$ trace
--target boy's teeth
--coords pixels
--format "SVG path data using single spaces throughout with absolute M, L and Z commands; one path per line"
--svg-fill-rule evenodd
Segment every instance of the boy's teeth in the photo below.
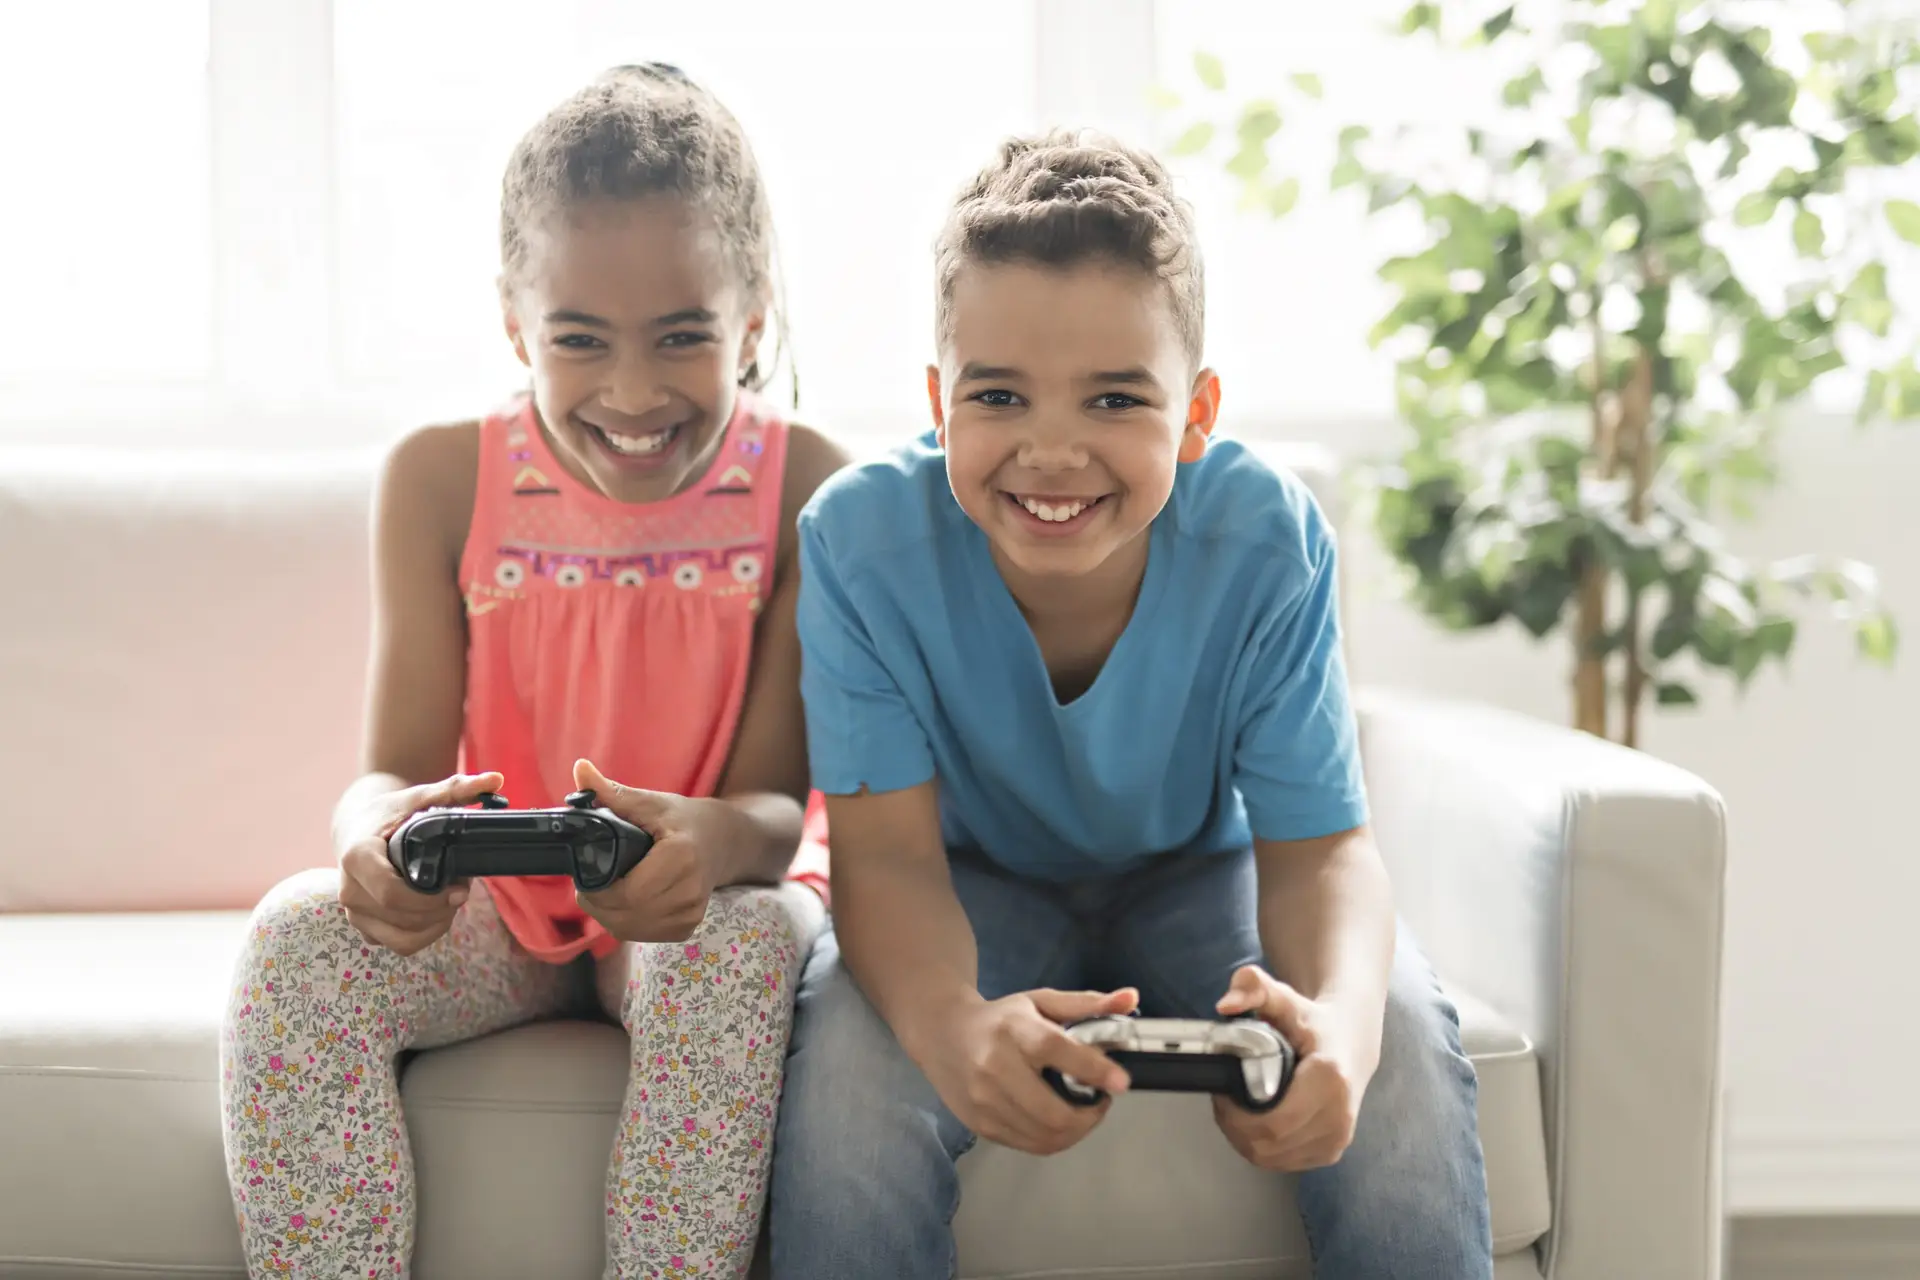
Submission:
M 1022 504 L 1030 513 L 1043 520 L 1050 522 L 1064 522 L 1072 519 L 1081 513 L 1088 504 L 1078 500 L 1058 505 L 1051 505 L 1031 499 L 1022 499 Z
M 629 436 L 602 429 L 600 433 L 616 452 L 632 455 L 647 455 L 657 453 L 666 447 L 673 435 L 673 427 L 642 436 Z

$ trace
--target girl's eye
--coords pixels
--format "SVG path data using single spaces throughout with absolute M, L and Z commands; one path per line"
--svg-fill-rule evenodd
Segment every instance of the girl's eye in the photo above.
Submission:
M 1014 393 L 1004 390 L 994 389 L 980 392 L 973 395 L 971 399 L 989 407 L 1014 407 L 1018 402 L 1018 398 Z
M 1108 393 L 1096 399 L 1095 403 L 1097 407 L 1118 411 L 1140 406 L 1145 403 L 1138 398 L 1122 393 Z

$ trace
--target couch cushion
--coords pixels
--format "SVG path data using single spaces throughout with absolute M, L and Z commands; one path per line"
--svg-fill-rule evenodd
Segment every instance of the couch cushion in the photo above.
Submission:
M 246 914 L 0 915 L 0 1121 L 11 1147 L 0 1167 L 0 1270 L 11 1276 L 243 1275 L 225 1176 L 218 1102 L 217 1032 Z M 554 1022 L 420 1055 L 405 1071 L 403 1092 L 419 1174 L 418 1279 L 600 1275 L 604 1174 L 626 1077 L 626 1038 L 606 1025 Z M 1214 1277 L 1306 1275 L 1303 1244 L 1286 1180 L 1247 1170 L 1216 1135 L 1203 1099 L 1141 1095 L 1123 1104 L 1083 1146 L 1048 1163 L 983 1145 L 962 1163 L 967 1198 L 958 1222 L 965 1277 L 1176 1276 L 1205 1261 Z M 1480 1116 L 1501 1250 L 1517 1252 L 1544 1232 L 1547 1200 L 1536 1063 L 1528 1046 L 1491 1011 L 1462 997 L 1464 1041 L 1481 1075 Z

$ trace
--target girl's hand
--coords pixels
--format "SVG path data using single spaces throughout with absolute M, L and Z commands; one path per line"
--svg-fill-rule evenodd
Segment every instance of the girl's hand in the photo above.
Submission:
M 407 884 L 389 862 L 387 838 L 412 815 L 426 808 L 468 806 L 484 792 L 498 792 L 504 780 L 498 772 L 478 775 L 455 775 L 442 781 L 390 792 L 374 799 L 342 835 L 338 858 L 341 871 L 340 900 L 350 923 L 370 941 L 406 956 L 421 951 L 447 932 L 459 907 L 468 898 L 469 888 L 458 881 L 437 894 L 422 894 Z
M 730 841 L 739 840 L 742 815 L 721 800 L 691 798 L 629 787 L 605 778 L 592 763 L 582 760 L 574 767 L 577 788 L 595 791 L 598 804 L 649 833 L 655 842 L 641 862 L 622 879 L 598 892 L 576 894 L 579 904 L 614 936 L 628 942 L 670 942 L 688 940 L 702 923 L 709 898 L 718 881 L 718 868 Z

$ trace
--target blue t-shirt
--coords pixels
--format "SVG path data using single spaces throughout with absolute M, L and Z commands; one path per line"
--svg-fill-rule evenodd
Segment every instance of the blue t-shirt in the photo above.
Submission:
M 1064 705 L 1058 701 L 1035 638 L 990 556 L 986 535 L 961 511 L 949 487 L 943 454 L 930 433 L 884 459 L 844 470 L 824 484 L 800 516 L 802 681 L 813 783 L 826 794 L 897 791 L 936 778 L 947 847 L 973 849 L 1017 874 L 1052 880 L 1115 872 L 1167 851 L 1225 852 L 1261 839 L 1305 839 L 1348 830 L 1366 822 L 1366 802 L 1338 630 L 1334 538 L 1311 494 L 1297 478 L 1275 472 L 1237 442 L 1217 441 L 1199 461 L 1180 466 L 1170 502 L 1150 528 L 1147 567 L 1134 612 L 1091 688 Z

